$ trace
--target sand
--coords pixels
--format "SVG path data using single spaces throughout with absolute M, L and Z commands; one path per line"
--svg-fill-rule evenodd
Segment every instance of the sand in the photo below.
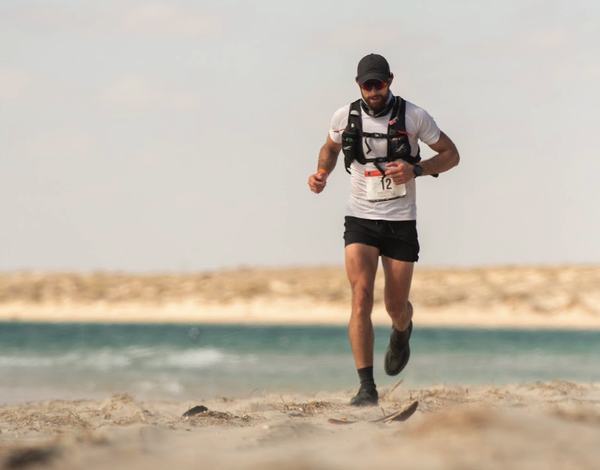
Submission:
M 21 272 L 0 274 L 0 321 L 159 322 L 261 324 L 348 324 L 350 293 L 344 267 L 286 269 L 243 269 L 193 274 L 164 274 L 138 275 L 118 273 L 55 273 Z M 418 267 L 415 273 L 411 294 L 417 321 L 422 326 L 600 329 L 600 266 L 560 266 L 556 267 L 497 267 L 470 269 L 425 269 Z M 381 272 L 376 283 L 373 322 L 379 325 L 390 324 L 382 302 L 383 276 Z
M 379 469 L 390 468 L 475 470 L 488 469 L 600 469 L 600 383 L 542 383 L 468 387 L 437 387 L 410 390 L 402 386 L 382 388 L 379 407 L 359 409 L 347 405 L 354 391 L 347 390 L 336 393 L 261 395 L 249 390 L 246 398 L 199 397 L 197 401 L 176 402 L 144 401 L 123 394 L 96 400 L 32 402 L 0 407 L 0 464 L 2 469 L 184 469 Z M 349 293 L 343 267 L 325 267 L 281 270 L 240 270 L 195 274 L 130 275 L 117 273 L 47 273 L 25 272 L 0 274 L 0 321 L 188 322 L 192 323 L 287 324 L 347 324 Z M 417 269 L 413 285 L 412 297 L 419 325 L 536 328 L 600 328 L 600 267 L 511 268 L 507 267 L 466 270 Z M 376 423 L 369 422 L 418 400 L 418 410 L 406 422 Z M 382 276 L 377 281 L 374 323 L 389 324 L 382 305 Z M 207 407 L 207 411 L 185 420 L 181 415 L 198 404 Z M 337 425 L 327 422 L 331 418 L 359 421 L 355 424 Z
M 214 469 L 341 469 L 390 468 L 480 470 L 485 469 L 599 469 L 600 462 L 600 384 L 577 384 L 562 382 L 541 383 L 465 388 L 440 387 L 417 390 L 406 389 L 401 385 L 380 390 L 383 396 L 378 407 L 354 408 L 347 405 L 351 391 L 310 395 L 253 395 L 240 399 L 217 398 L 195 402 L 143 402 L 127 395 L 117 395 L 100 400 L 35 402 L 0 408 L 0 461 L 3 469 L 27 468 L 68 469 L 168 469 L 191 468 Z M 420 402 L 416 413 L 405 422 L 375 423 L 368 422 L 415 401 Z M 196 405 L 204 405 L 208 410 L 188 419 L 181 417 L 185 411 Z M 328 418 L 356 420 L 355 424 L 341 425 L 329 424 Z

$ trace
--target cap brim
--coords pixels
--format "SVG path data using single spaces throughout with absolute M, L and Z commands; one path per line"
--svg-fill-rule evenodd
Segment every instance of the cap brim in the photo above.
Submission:
M 363 75 L 357 78 L 359 85 L 363 84 L 367 81 L 371 79 L 376 79 L 386 83 L 389 81 L 390 76 L 386 74 L 379 72 L 371 72 Z

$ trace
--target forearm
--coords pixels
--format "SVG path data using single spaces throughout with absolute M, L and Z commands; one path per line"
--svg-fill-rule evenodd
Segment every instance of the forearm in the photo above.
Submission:
M 339 151 L 336 151 L 326 144 L 324 144 L 319 153 L 318 164 L 318 169 L 322 169 L 326 171 L 328 175 L 332 173 L 336 165 L 339 154 Z
M 426 160 L 421 161 L 419 164 L 423 169 L 423 175 L 433 175 L 442 173 L 447 171 L 458 165 L 460 159 L 459 154 L 456 148 L 452 149 L 449 149 L 438 154 Z
M 325 188 L 328 177 L 334 169 L 336 165 L 338 156 L 341 150 L 341 144 L 334 143 L 331 139 L 329 135 L 326 142 L 321 149 L 319 153 L 317 172 L 309 176 L 308 184 L 312 192 L 319 194 Z
M 435 175 L 445 172 L 458 165 L 460 158 L 457 148 L 447 135 L 441 132 L 438 142 L 429 146 L 433 150 L 438 153 L 436 155 L 419 163 L 419 164 L 423 169 L 423 175 Z

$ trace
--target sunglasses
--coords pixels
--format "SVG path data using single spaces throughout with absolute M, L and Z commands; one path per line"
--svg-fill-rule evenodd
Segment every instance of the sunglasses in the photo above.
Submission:
M 365 82 L 361 85 L 360 86 L 363 90 L 368 91 L 372 90 L 374 87 L 376 90 L 380 90 L 386 87 L 388 84 L 387 82 L 383 82 L 379 80 L 375 79 L 370 79 Z

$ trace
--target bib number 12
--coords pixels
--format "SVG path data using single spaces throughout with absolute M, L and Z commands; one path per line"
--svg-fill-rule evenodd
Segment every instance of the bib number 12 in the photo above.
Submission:
M 385 177 L 387 178 L 381 178 L 381 182 L 382 190 L 386 190 L 386 189 L 390 190 L 392 189 L 393 181 L 389 178 Z
M 406 194 L 406 188 L 404 184 L 396 185 L 391 178 L 383 176 L 380 171 L 365 171 L 366 188 L 367 196 L 367 200 L 371 202 L 385 201 L 404 197 Z

